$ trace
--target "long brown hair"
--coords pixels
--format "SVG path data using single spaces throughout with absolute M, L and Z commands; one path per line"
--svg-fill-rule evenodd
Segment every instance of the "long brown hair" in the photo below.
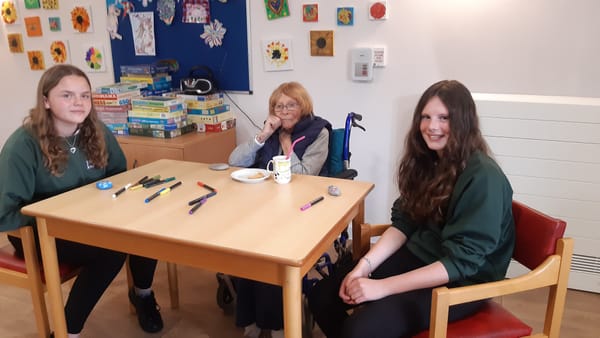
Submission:
M 475 103 L 468 89 L 460 82 L 453 80 L 445 80 L 436 83 L 429 87 L 422 95 L 414 111 L 411 128 L 405 140 L 405 152 L 401 160 L 398 171 L 398 184 L 403 211 L 417 222 L 432 221 L 437 224 L 442 224 L 445 220 L 449 200 L 457 179 L 464 169 L 468 160 L 474 152 L 479 151 L 489 155 L 489 149 L 481 134 Z M 450 134 L 446 145 L 442 150 L 442 155 L 438 156 L 436 151 L 429 149 L 420 131 L 421 115 L 429 100 L 437 96 L 448 110 Z
M 72 75 L 84 78 L 91 88 L 90 80 L 85 73 L 75 66 L 64 64 L 52 66 L 42 75 L 38 84 L 35 107 L 29 110 L 29 114 L 24 120 L 23 124 L 39 141 L 40 147 L 44 157 L 44 164 L 53 176 L 61 176 L 68 160 L 69 153 L 65 146 L 65 139 L 57 134 L 54 125 L 54 117 L 50 109 L 46 109 L 44 101 L 50 92 L 64 77 Z M 90 113 L 79 127 L 77 143 L 80 149 L 86 153 L 89 162 L 99 169 L 107 165 L 108 158 L 104 136 L 104 128 L 98 118 L 95 108 L 92 103 Z

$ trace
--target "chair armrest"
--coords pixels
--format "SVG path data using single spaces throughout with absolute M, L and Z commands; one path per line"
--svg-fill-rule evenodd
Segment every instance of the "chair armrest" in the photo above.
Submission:
M 346 169 L 335 175 L 333 176 L 336 178 L 349 179 L 351 180 L 358 176 L 357 170 L 353 169 Z
M 448 304 L 452 305 L 517 293 L 556 284 L 558 281 L 560 269 L 565 267 L 561 264 L 566 264 L 570 265 L 570 258 L 572 254 L 573 246 L 573 239 L 569 238 L 563 238 L 558 240 L 557 247 L 557 254 L 549 256 L 539 266 L 523 275 L 514 278 L 506 279 L 499 281 L 454 288 L 440 287 L 434 289 L 433 293 L 438 295 L 438 297 L 448 297 Z
M 367 253 L 370 248 L 370 241 L 371 237 L 380 236 L 392 225 L 390 224 L 373 224 L 365 223 L 360 225 L 360 245 L 361 243 L 360 255 L 354 257 L 358 258 L 363 256 Z
M 468 286 L 452 288 L 440 287 L 433 289 L 432 293 L 430 337 L 445 337 L 447 326 L 449 307 L 453 305 L 497 297 L 550 286 L 566 289 L 573 247 L 573 238 L 562 238 L 557 241 L 556 254 L 549 256 L 539 266 L 525 274 L 514 278 Z

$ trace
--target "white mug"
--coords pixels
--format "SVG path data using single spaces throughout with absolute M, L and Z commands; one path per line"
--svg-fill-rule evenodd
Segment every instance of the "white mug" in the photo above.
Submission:
M 270 173 L 274 175 L 274 179 L 276 183 L 283 184 L 288 184 L 291 180 L 291 159 L 284 155 L 279 155 L 273 157 L 267 164 L 266 170 Z M 270 169 L 271 165 L 274 168 Z

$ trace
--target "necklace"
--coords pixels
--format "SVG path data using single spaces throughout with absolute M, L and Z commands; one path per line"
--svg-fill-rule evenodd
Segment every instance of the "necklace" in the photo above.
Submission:
M 77 130 L 74 134 L 72 143 L 69 142 L 68 137 L 65 137 L 65 141 L 67 144 L 69 148 L 69 151 L 73 154 L 75 154 L 77 150 L 76 143 L 79 130 Z

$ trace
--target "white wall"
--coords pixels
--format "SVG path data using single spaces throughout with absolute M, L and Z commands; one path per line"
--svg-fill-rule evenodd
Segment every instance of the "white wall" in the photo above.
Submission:
M 367 200 L 366 217 L 369 222 L 388 222 L 390 205 L 397 194 L 394 179 L 397 161 L 414 106 L 419 96 L 427 86 L 440 79 L 459 79 L 474 92 L 491 93 L 600 97 L 600 70 L 597 57 L 600 53 L 600 21 L 596 20 L 600 9 L 600 2 L 595 0 L 402 0 L 388 0 L 390 13 L 388 21 L 376 22 L 367 20 L 367 1 L 355 0 L 337 1 L 289 1 L 291 17 L 267 21 L 264 1 L 250 0 L 253 95 L 232 95 L 233 99 L 257 122 L 263 121 L 267 113 L 267 100 L 272 90 L 281 82 L 293 80 L 302 82 L 313 96 L 316 113 L 328 119 L 336 126 L 342 126 L 346 113 L 353 111 L 364 115 L 365 134 L 355 128 L 351 139 L 352 167 L 359 170 L 359 179 L 374 182 L 376 187 Z M 26 60 L 8 53 L 5 38 L 0 44 L 0 72 L 5 80 L 0 85 L 4 105 L 3 120 L 0 126 L 0 145 L 19 124 L 32 102 L 32 97 L 39 74 L 27 71 Z M 372 83 L 356 83 L 349 80 L 349 49 L 354 46 L 387 46 L 388 67 L 376 69 Z M 283 72 L 264 72 L 260 51 L 260 41 L 266 38 L 292 39 L 294 70 Z M 310 57 L 309 30 L 335 30 L 335 57 Z M 355 24 L 351 27 L 338 27 L 335 23 L 336 6 L 355 6 Z M 320 10 L 318 23 L 303 23 L 301 16 L 301 4 L 317 2 Z M 238 141 L 245 141 L 257 131 L 238 111 Z M 104 16 L 104 1 L 94 0 L 95 38 L 100 38 Z M 103 84 L 112 72 L 92 76 L 96 85 Z M 597 135 L 600 131 L 599 124 L 591 124 Z M 108 38 L 104 35 L 105 49 L 109 47 Z M 61 2 L 61 12 L 67 11 L 67 6 Z M 586 154 L 597 158 L 599 154 Z M 68 25 L 64 16 L 63 26 Z
M 375 182 L 376 186 L 367 201 L 367 220 L 371 222 L 389 222 L 389 208 L 397 192 L 394 181 L 397 160 L 416 101 L 425 88 L 437 80 L 451 78 L 460 80 L 474 92 L 598 97 L 600 92 L 600 70 L 596 57 L 600 51 L 600 24 L 594 15 L 600 11 L 600 2 L 592 0 L 521 1 L 517 0 L 420 0 L 388 1 L 390 11 L 389 20 L 381 22 L 368 21 L 366 11 L 367 1 L 343 1 L 319 1 L 319 23 L 303 23 L 300 14 L 303 1 L 290 1 L 291 17 L 269 21 L 266 17 L 263 1 L 251 1 L 251 35 L 254 96 L 235 95 L 235 99 L 259 122 L 266 116 L 268 95 L 282 81 L 297 80 L 305 84 L 313 96 L 316 113 L 326 117 L 337 126 L 341 126 L 347 113 L 351 111 L 363 114 L 367 133 L 354 129 L 351 140 L 352 166 L 359 170 L 359 179 Z M 349 49 L 353 47 L 386 45 L 388 54 L 388 67 L 375 69 L 374 80 L 370 83 L 350 82 L 348 67 Z M 293 43 L 294 70 L 286 72 L 264 72 L 260 52 L 260 40 L 265 38 L 291 38 Z M 309 30 L 333 29 L 335 33 L 335 57 L 310 57 Z M 335 23 L 335 7 L 355 5 L 355 26 L 338 28 Z M 238 120 L 238 135 L 240 140 L 247 140 L 255 131 L 240 114 Z

